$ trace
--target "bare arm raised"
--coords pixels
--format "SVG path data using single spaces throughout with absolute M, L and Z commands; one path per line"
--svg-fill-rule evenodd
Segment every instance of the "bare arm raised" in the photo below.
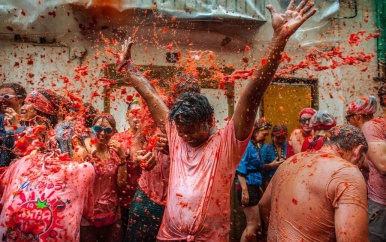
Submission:
M 253 75 L 252 80 L 248 83 L 241 96 L 234 113 L 234 120 L 236 136 L 238 140 L 245 140 L 249 135 L 255 121 L 258 107 L 264 93 L 271 82 L 277 69 L 281 59 L 281 55 L 290 36 L 308 19 L 318 10 L 312 8 L 314 4 L 311 0 L 304 0 L 297 6 L 295 6 L 295 0 L 292 0 L 284 13 L 277 13 L 275 9 L 270 5 L 266 7 L 271 12 L 272 24 L 274 34 L 266 54 L 265 53 L 266 64 L 259 66 Z
M 145 101 L 148 106 L 152 116 L 156 124 L 161 131 L 165 132 L 165 119 L 167 116 L 169 110 L 155 89 L 131 61 L 131 49 L 133 42 L 130 37 L 127 41 L 126 39 L 122 47 L 122 52 L 123 54 L 122 59 L 122 63 L 118 69 L 122 69 L 127 64 L 127 72 L 131 82 L 133 86 L 138 92 Z

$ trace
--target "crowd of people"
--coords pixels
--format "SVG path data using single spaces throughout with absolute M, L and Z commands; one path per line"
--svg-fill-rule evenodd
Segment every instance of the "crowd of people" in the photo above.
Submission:
M 300 26 L 316 12 L 311 1 L 304 0 L 298 4 L 292 0 L 284 13 L 279 13 L 269 5 L 274 33 L 265 55 L 266 64 L 257 68 L 240 97 L 233 116 L 222 129 L 215 128 L 214 110 L 205 96 L 201 94 L 199 85 L 193 76 L 186 74 L 179 76 L 176 96 L 165 100 L 135 66 L 131 57 L 132 42 L 130 38 L 124 42 L 119 70 L 127 76 L 140 96 L 128 103 L 126 121 L 131 125 L 127 131 L 117 132 L 115 119 L 112 115 L 100 112 L 73 95 L 60 95 L 49 89 L 36 89 L 28 94 L 19 83 L 4 83 L 0 85 L 0 238 L 5 241 L 229 241 L 232 185 L 237 179 L 235 195 L 246 216 L 247 224 L 239 241 L 256 241 L 260 239 L 271 241 L 329 241 L 333 240 L 356 241 L 385 241 L 386 210 L 386 86 L 380 87 L 378 93 L 380 104 L 384 111 L 380 117 L 372 117 L 378 108 L 375 96 L 363 97 L 347 105 L 347 124 L 338 125 L 333 115 L 326 110 L 302 109 L 298 117 L 299 127 L 289 134 L 285 124 L 272 124 L 262 118 L 255 122 L 262 96 L 273 79 L 288 39 Z M 270 134 L 271 142 L 263 143 Z

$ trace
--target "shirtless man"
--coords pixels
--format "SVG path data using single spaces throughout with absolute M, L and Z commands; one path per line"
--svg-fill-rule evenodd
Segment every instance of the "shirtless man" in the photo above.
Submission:
M 365 181 L 358 167 L 364 161 L 364 155 L 368 148 L 366 140 L 362 132 L 353 126 L 346 125 L 336 127 L 329 131 L 330 139 L 326 141 L 320 150 L 296 155 L 288 159 L 280 166 L 259 203 L 260 210 L 266 225 L 268 225 L 268 241 L 368 241 L 367 194 Z
M 297 7 L 294 0 L 290 4 L 285 13 L 279 13 L 271 6 L 266 6 L 271 13 L 274 35 L 265 56 L 267 65 L 259 65 L 240 98 L 232 119 L 222 130 L 214 131 L 214 112 L 206 97 L 198 94 L 188 93 L 181 95 L 174 104 L 169 112 L 168 108 L 146 78 L 131 64 L 130 53 L 131 40 L 124 42 L 127 46 L 126 61 L 122 64 L 128 64 L 128 74 L 133 85 L 146 102 L 154 120 L 159 128 L 167 133 L 170 155 L 170 172 L 167 204 L 157 239 L 161 241 L 179 240 L 196 241 L 227 241 L 229 232 L 230 196 L 229 192 L 235 175 L 235 171 L 248 143 L 262 96 L 273 78 L 281 59 L 281 55 L 290 36 L 309 18 L 316 12 L 311 1 L 303 0 Z

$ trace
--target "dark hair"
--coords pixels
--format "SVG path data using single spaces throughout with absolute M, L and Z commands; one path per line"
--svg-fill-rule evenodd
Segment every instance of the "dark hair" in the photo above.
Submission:
M 381 107 L 385 107 L 386 106 L 384 102 L 383 103 L 383 99 L 382 96 L 386 95 L 386 84 L 385 84 L 381 86 L 378 91 L 378 96 L 380 100 L 380 103 Z
M 55 127 L 58 122 L 58 114 L 59 106 L 61 105 L 63 98 L 57 94 L 53 91 L 49 89 L 39 89 L 35 90 L 42 94 L 45 98 L 52 103 L 54 108 L 55 114 L 53 115 L 48 114 L 43 112 L 36 109 L 35 109 L 37 116 L 40 116 L 45 118 L 49 120 L 50 124 L 49 125 L 53 127 Z
M 337 126 L 327 131 L 327 135 L 325 141 L 323 145 L 335 145 L 341 149 L 346 152 L 351 151 L 356 147 L 362 144 L 364 148 L 364 152 L 367 152 L 368 148 L 368 145 L 365 137 L 363 133 L 357 128 L 351 125 L 345 125 Z
M 253 132 L 254 134 L 260 131 L 265 130 L 270 130 L 272 128 L 272 124 L 270 122 L 266 122 L 264 118 L 260 118 L 262 119 L 257 120 L 254 125 L 254 129 Z
M 187 92 L 191 92 L 193 93 L 200 94 L 201 90 L 201 88 L 198 82 L 193 75 L 186 73 L 182 74 L 177 77 L 174 93 L 178 94 L 177 95 L 177 96 Z
M 179 96 L 175 102 L 170 110 L 169 121 L 173 121 L 177 120 L 183 124 L 198 123 L 202 123 L 208 121 L 209 118 L 213 117 L 214 113 L 213 107 L 210 104 L 207 98 L 203 95 L 189 92 L 190 93 L 185 93 Z
M 288 133 L 288 129 L 287 129 L 286 125 L 282 124 L 278 124 L 274 125 L 272 129 L 271 136 L 272 138 L 275 134 L 273 133 L 278 132 L 283 132 Z
M 18 97 L 20 99 L 25 99 L 27 95 L 26 91 L 24 87 L 17 83 L 10 82 L 8 83 L 3 83 L 0 85 L 0 89 L 3 88 L 11 88 L 15 93 Z
M 111 126 L 114 130 L 116 132 L 117 132 L 116 127 L 116 123 L 115 119 L 111 114 L 107 113 L 102 113 L 98 115 L 97 114 L 93 121 L 92 126 L 94 126 L 97 121 L 101 119 L 102 119 L 103 122 L 103 119 L 107 120 Z
M 89 103 L 84 103 L 84 112 L 85 118 L 84 123 L 85 127 L 91 128 L 96 115 L 97 115 L 97 110 Z

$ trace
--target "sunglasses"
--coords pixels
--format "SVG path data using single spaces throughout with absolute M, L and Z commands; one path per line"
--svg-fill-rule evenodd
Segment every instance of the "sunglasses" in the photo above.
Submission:
M 303 117 L 299 119 L 299 122 L 302 124 L 304 124 L 308 122 L 306 121 L 310 122 L 311 118 L 305 118 Z
M 93 129 L 91 130 L 97 133 L 99 133 L 103 131 L 107 134 L 111 134 L 115 131 L 112 128 L 108 127 L 104 127 L 97 125 L 94 126 L 90 129 Z
M 5 94 L 4 95 L 0 95 L 0 99 L 8 100 L 13 98 L 16 97 L 21 97 L 19 95 Z
M 265 124 L 264 126 L 259 129 L 259 131 L 269 130 L 273 127 L 272 126 L 271 124 Z

